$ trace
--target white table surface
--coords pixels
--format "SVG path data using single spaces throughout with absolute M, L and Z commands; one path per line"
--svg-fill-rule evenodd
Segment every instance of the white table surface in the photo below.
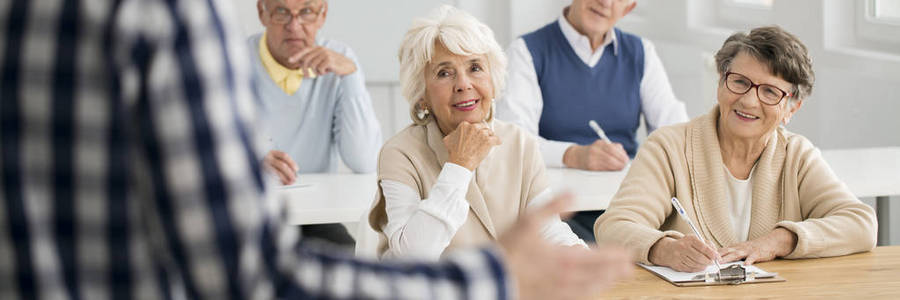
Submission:
M 850 189 L 858 197 L 870 197 L 900 195 L 900 147 L 886 147 L 884 148 L 873 148 L 826 150 L 822 151 L 824 157 L 834 172 Z
M 275 192 L 286 202 L 287 214 L 287 224 L 310 224 L 358 222 L 363 214 L 367 212 L 374 199 L 376 188 L 376 174 L 300 174 L 299 179 L 301 184 L 310 184 L 309 186 L 292 188 L 276 188 Z
M 299 181 L 312 186 L 275 190 L 287 203 L 287 220 L 289 224 L 309 224 L 351 222 L 358 222 L 370 207 L 374 199 L 376 185 L 375 174 L 302 174 Z M 858 197 L 867 197 L 900 195 L 900 147 L 874 148 L 830 150 L 823 151 L 823 155 L 834 171 Z M 576 202 L 572 210 L 594 210 L 606 208 L 628 169 L 617 172 L 591 172 L 578 170 L 550 168 L 547 175 L 555 192 L 567 189 L 576 194 Z

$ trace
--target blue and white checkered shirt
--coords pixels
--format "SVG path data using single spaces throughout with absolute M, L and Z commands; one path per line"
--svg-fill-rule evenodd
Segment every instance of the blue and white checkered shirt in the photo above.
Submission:
M 297 232 L 281 224 L 279 202 L 267 197 L 253 146 L 252 120 L 254 111 L 244 39 L 237 35 L 234 13 L 224 0 L 0 0 L 0 264 L 0 299 L 250 299 L 295 298 L 409 298 L 420 299 L 465 298 L 507 298 L 510 285 L 498 255 L 489 249 L 467 251 L 435 265 L 367 263 L 297 245 Z

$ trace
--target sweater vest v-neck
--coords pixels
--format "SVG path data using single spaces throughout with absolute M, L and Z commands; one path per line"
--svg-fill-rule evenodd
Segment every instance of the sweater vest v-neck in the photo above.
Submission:
M 589 120 L 596 120 L 611 140 L 622 144 L 629 156 L 633 157 L 637 149 L 636 132 L 640 124 L 641 105 L 640 86 L 644 69 L 644 50 L 640 37 L 614 29 L 617 41 L 618 53 L 613 42 L 605 46 L 601 59 L 594 67 L 587 66 L 576 54 L 555 21 L 538 30 L 522 36 L 532 57 L 543 99 L 543 107 L 539 125 L 539 135 L 547 139 L 572 142 L 584 145 L 592 143 L 599 138 L 588 125 Z

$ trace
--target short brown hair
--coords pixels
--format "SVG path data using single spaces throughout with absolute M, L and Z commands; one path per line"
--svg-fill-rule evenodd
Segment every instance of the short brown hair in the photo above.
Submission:
M 806 47 L 797 37 L 777 26 L 769 26 L 752 29 L 749 34 L 741 32 L 731 35 L 724 43 L 715 56 L 718 72 L 721 78 L 728 71 L 734 58 L 741 52 L 751 55 L 767 65 L 773 74 L 780 77 L 793 85 L 791 93 L 794 95 L 793 99 L 804 99 L 810 95 L 815 79 L 812 63 Z

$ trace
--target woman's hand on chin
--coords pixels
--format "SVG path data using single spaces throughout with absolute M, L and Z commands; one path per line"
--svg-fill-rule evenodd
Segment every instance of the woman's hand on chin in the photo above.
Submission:
M 501 141 L 485 123 L 471 123 L 463 121 L 454 130 L 444 137 L 443 142 L 448 151 L 449 156 L 448 161 L 466 168 L 470 170 L 477 168 L 493 147 L 501 144 Z

